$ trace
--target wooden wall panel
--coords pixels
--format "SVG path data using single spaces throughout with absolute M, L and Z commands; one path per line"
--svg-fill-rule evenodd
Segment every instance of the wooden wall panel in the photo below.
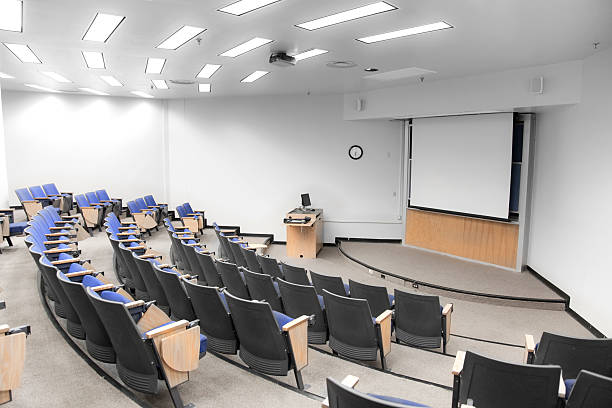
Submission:
M 518 224 L 502 222 L 414 209 L 407 209 L 405 244 L 411 245 L 506 267 L 515 268 L 518 243 Z

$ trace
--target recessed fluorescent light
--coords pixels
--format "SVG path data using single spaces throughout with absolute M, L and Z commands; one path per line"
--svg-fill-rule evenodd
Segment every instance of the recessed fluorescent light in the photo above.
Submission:
M 233 58 L 264 45 L 269 43 L 273 41 L 268 39 L 256 37 L 231 49 L 219 55 Z
M 49 88 L 33 84 L 24 84 L 25 86 L 39 90 L 47 92 L 60 93 L 61 91 L 56 90 Z
M 197 75 L 197 78 L 203 78 L 207 79 L 212 77 L 213 74 L 219 69 L 220 69 L 221 65 L 213 64 L 206 64 Z
M 202 93 L 207 93 L 211 92 L 211 84 L 205 84 L 202 83 L 198 84 L 198 91 Z
M 194 38 L 206 30 L 206 29 L 198 27 L 190 26 L 183 26 L 177 31 L 156 47 L 159 48 L 172 50 L 175 50 L 186 43 Z
M 4 73 L 2 72 L 0 72 L 0 79 L 13 79 L 16 78 L 12 76 Z
M 22 14 L 23 4 L 21 0 L 2 0 L 0 3 L 0 30 L 12 31 L 17 32 L 22 32 Z
M 39 59 L 27 45 L 7 43 L 3 43 L 21 62 L 28 63 L 35 63 L 40 64 L 41 62 Z
M 309 58 L 324 54 L 329 52 L 327 50 L 317 49 L 313 49 L 306 51 L 292 56 L 297 61 L 303 60 Z
M 108 39 L 122 22 L 126 18 L 123 16 L 118 16 L 109 14 L 97 13 L 84 36 L 83 35 L 83 40 L 101 42 L 106 42 Z
M 154 98 L 154 96 L 149 94 L 145 92 L 139 91 L 131 91 L 132 94 L 139 96 L 143 98 Z
M 101 76 L 99 77 L 109 85 L 115 87 L 120 87 L 124 85 L 114 77 L 112 76 Z
M 383 1 L 338 13 L 310 21 L 295 25 L 298 27 L 308 30 L 314 30 L 348 21 L 381 13 L 397 9 L 396 7 Z
M 254 72 L 243 79 L 240 81 L 243 83 L 251 83 L 255 81 L 268 74 L 270 72 L 266 71 L 256 71 Z
M 70 83 L 73 82 L 69 80 L 63 76 L 55 72 L 49 71 L 42 71 L 41 73 L 45 75 L 58 82 L 63 83 Z
M 145 72 L 147 74 L 161 74 L 165 64 L 166 60 L 167 59 L 161 58 L 148 58 L 147 61 Z
M 87 67 L 91 69 L 105 69 L 105 63 L 104 58 L 102 52 L 94 51 L 82 51 L 82 54 L 86 63 Z
M 452 28 L 454 27 L 445 22 L 441 21 L 435 23 L 411 28 L 365 37 L 357 39 L 357 40 L 368 44 L 392 39 L 414 35 L 429 32 Z
M 77 88 L 80 90 L 84 92 L 86 92 L 98 95 L 106 96 L 111 95 L 107 93 L 89 88 Z
M 155 87 L 155 88 L 165 90 L 169 89 L 169 88 L 166 81 L 162 79 L 156 79 L 152 80 L 152 82 Z
M 280 1 L 281 0 L 240 0 L 218 10 L 219 11 L 239 16 L 263 7 Z

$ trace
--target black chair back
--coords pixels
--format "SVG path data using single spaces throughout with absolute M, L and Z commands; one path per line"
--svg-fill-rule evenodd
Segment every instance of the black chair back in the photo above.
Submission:
M 126 385 L 140 392 L 153 394 L 158 392 L 158 369 L 151 347 L 142 340 L 140 333 L 131 315 L 122 303 L 104 300 L 88 287 L 87 293 L 110 338 L 111 342 L 116 353 L 118 375 Z
M 303 285 L 312 285 L 308 278 L 307 273 L 305 268 L 293 266 L 283 263 L 281 263 L 281 267 L 285 280 L 292 283 Z
M 334 351 L 351 358 L 362 360 L 373 361 L 377 360 L 378 339 L 374 324 L 372 320 L 372 315 L 367 300 L 350 298 L 336 295 L 324 290 L 323 294 L 329 330 L 329 345 Z
M 269 275 L 252 272 L 246 269 L 242 269 L 247 287 L 250 295 L 252 299 L 268 302 L 273 310 L 283 313 L 283 309 L 279 293 L 276 290 L 272 279 Z
M 562 336 L 546 332 L 544 332 L 541 338 L 534 360 L 534 364 L 554 364 L 562 367 L 564 379 L 575 379 L 581 370 L 586 370 L 612 378 L 612 339 L 585 339 Z
M 87 351 L 93 358 L 106 363 L 116 363 L 116 355 L 107 332 L 96 311 L 89 299 L 86 293 L 86 288 L 80 283 L 61 276 L 58 270 L 57 278 L 80 320 L 85 332 L 85 338 Z
M 124 258 L 123 252 L 119 248 L 119 241 L 115 238 L 109 236 L 109 240 L 113 249 L 114 255 L 114 264 L 120 267 L 115 270 L 116 275 L 120 282 L 124 284 L 128 290 L 134 290 L 134 281 L 130 271 Z
M 194 309 L 196 315 L 200 322 L 199 324 L 202 332 L 208 338 L 208 348 L 214 351 L 227 354 L 236 354 L 238 347 L 238 340 L 231 316 L 223 301 L 225 295 L 219 292 L 217 288 L 208 286 L 204 286 L 186 281 L 185 280 L 184 284 Z
M 577 379 L 566 404 L 566 408 L 593 408 L 612 407 L 612 378 L 604 376 L 588 371 L 581 371 L 578 375 Z
M 225 256 L 230 263 L 238 264 L 237 260 L 235 258 L 229 242 L 229 239 L 225 237 L 218 233 L 217 234 L 220 243 L 220 247 L 222 247 Z
M 280 278 L 284 278 L 283 274 L 276 259 L 268 257 L 266 257 L 256 254 L 257 259 L 262 269 L 263 273 L 270 275 L 273 279 Z
M 157 277 L 153 267 L 153 263 L 149 260 L 135 257 L 134 260 L 147 289 L 147 291 L 151 300 L 155 300 L 158 307 L 167 314 L 169 314 L 170 307 L 169 306 L 169 302 L 163 289 Z
M 233 295 L 243 299 L 251 299 L 243 277 L 238 268 L 235 264 L 218 261 L 216 263 L 216 267 L 221 277 L 224 287 Z
M 396 289 L 394 293 L 395 297 L 395 331 L 397 339 L 419 347 L 430 347 L 435 348 L 440 347 L 442 331 L 442 323 L 439 299 L 437 296 L 433 296 L 419 295 L 400 291 Z
M 477 407 L 513 408 L 520 407 L 556 408 L 558 403 L 558 394 L 561 371 L 560 366 L 546 366 L 515 364 L 508 363 L 488 358 L 468 351 L 465 357 L 463 368 L 460 378 L 459 403 L 466 404 L 469 398 L 474 402 L 470 405 Z
M 263 271 L 257 259 L 257 255 L 256 255 L 255 251 L 240 247 L 242 253 L 244 258 L 245 258 L 247 265 L 247 269 L 248 269 L 253 272 L 258 273 L 263 273 Z
M 187 256 L 183 247 L 182 240 L 178 239 L 175 234 L 171 234 L 172 246 L 175 251 L 175 257 L 177 257 L 176 262 L 177 266 L 181 269 L 186 273 L 191 274 L 190 264 L 188 263 Z
M 182 247 L 184 254 L 185 252 L 187 262 L 189 266 L 190 274 L 198 276 L 198 280 L 206 282 L 203 274 L 195 252 L 195 248 L 186 244 L 187 243 L 182 243 Z
M 233 255 L 233 257 L 236 262 L 237 266 L 248 268 L 248 264 L 242 252 L 242 249 L 239 243 L 227 240 L 227 242 L 228 242 Z
M 393 402 L 385 401 L 357 391 L 344 385 L 340 382 L 328 377 L 326 381 L 327 385 L 327 393 L 329 404 L 329 408 L 406 408 L 406 405 Z
M 350 298 L 363 299 L 367 300 L 373 317 L 377 317 L 386 310 L 391 309 L 391 305 L 387 291 L 385 287 L 363 284 L 349 279 Z
M 133 279 L 136 297 L 143 300 L 148 301 L 149 297 L 146 286 L 136 264 L 135 259 L 139 254 L 144 254 L 145 250 L 139 250 L 133 251 L 127 248 L 122 244 L 120 244 L 119 247 L 120 252 L 122 253 L 128 269 Z
M 308 342 L 314 344 L 325 344 L 328 339 L 327 319 L 318 297 L 313 286 L 298 285 L 279 279 L 277 280 L 283 303 L 285 314 L 293 318 L 297 318 L 303 315 L 310 316 L 315 315 L 313 324 L 308 327 Z
M 219 287 L 219 288 L 223 287 L 223 283 L 220 275 L 215 265 L 215 262 L 212 256 L 213 255 L 196 252 L 195 253 L 198 261 L 204 278 L 208 286 Z
M 182 283 L 182 279 L 174 272 L 168 272 L 163 270 L 156 265 L 153 265 L 155 273 L 162 287 L 168 301 L 170 308 L 170 317 L 174 320 L 182 320 L 182 319 L 190 321 L 196 320 L 196 316 L 189 298 Z
M 319 274 L 312 271 L 310 271 L 310 276 L 312 280 L 312 283 L 318 295 L 322 295 L 324 289 L 331 293 L 341 296 L 350 296 L 346 291 L 344 284 L 341 277 L 335 276 L 331 276 Z
M 270 305 L 264 302 L 245 300 L 234 296 L 226 291 L 225 294 L 228 305 L 240 342 L 239 356 L 249 366 L 264 373 L 272 375 L 286 375 L 290 367 L 290 361 L 284 336 L 273 315 Z

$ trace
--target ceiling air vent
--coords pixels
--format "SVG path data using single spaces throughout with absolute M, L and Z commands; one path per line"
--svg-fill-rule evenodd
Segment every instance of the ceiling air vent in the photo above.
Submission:
M 196 83 L 196 81 L 189 79 L 170 79 L 169 82 L 176 85 L 192 85 Z
M 328 67 L 333 68 L 340 68 L 344 69 L 345 68 L 352 68 L 357 66 L 357 64 L 352 61 L 331 61 L 326 64 Z

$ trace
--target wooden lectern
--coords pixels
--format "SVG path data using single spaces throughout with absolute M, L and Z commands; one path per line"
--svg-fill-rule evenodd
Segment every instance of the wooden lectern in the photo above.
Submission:
M 287 256 L 297 258 L 307 258 L 314 259 L 323 246 L 323 230 L 322 209 L 306 209 L 296 208 L 286 214 L 285 222 L 286 226 L 287 242 Z M 303 220 L 310 217 L 310 221 L 299 223 L 292 223 L 291 220 Z

